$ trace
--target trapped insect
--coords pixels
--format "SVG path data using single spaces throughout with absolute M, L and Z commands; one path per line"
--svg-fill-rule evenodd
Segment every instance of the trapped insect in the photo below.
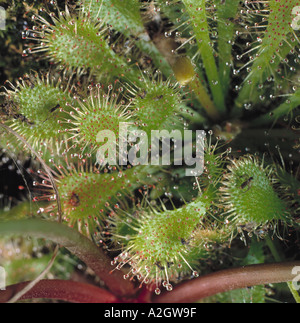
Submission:
M 52 114 L 60 108 L 60 104 L 57 104 L 55 107 L 51 108 L 50 112 L 50 116 L 47 118 L 42 122 L 44 123 L 49 120 L 50 117 L 51 117 L 51 113 Z
M 244 192 L 248 192 L 251 188 L 252 181 L 255 179 L 252 177 L 248 178 L 243 184 L 242 182 L 241 189 L 243 190 L 247 187 L 249 188 Z
M 73 192 L 69 201 L 70 205 L 75 206 L 73 207 L 78 207 L 80 204 L 80 200 L 79 196 L 75 193 Z

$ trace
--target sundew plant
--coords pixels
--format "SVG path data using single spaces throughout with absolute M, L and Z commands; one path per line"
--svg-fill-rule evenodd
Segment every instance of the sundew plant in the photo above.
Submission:
M 1 108 L 0 131 L 0 289 L 0 302 L 22 302 L 129 303 L 178 303 L 189 302 L 232 303 L 300 302 L 300 254 L 299 250 L 300 196 L 299 172 L 300 88 L 300 0 L 241 1 L 237 0 L 125 0 L 29 1 L 5 3 L 6 25 L 0 32 L 2 83 L 0 92 Z M 10 57 L 12 48 L 17 53 L 18 69 Z M 18 45 L 13 44 L 12 33 Z

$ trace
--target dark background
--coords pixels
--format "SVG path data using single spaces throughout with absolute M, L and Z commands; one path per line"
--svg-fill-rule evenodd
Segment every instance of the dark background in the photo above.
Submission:
M 37 61 L 30 57 L 23 57 L 23 51 L 27 49 L 28 44 L 22 39 L 22 34 L 31 23 L 31 16 L 38 13 L 37 6 L 44 5 L 49 1 L 35 1 L 29 0 L 25 2 L 21 1 L 6 1 L 0 0 L 0 6 L 6 9 L 6 30 L 0 32 L 0 87 L 4 86 L 7 79 L 14 84 L 18 78 L 31 71 L 31 69 L 36 70 L 46 67 L 45 61 Z M 30 173 L 31 160 L 22 156 L 12 156 L 4 151 L 0 148 L 0 208 L 12 206 L 27 196 L 27 191 L 26 184 L 31 186 L 32 180 Z M 0 106 L 3 102 L 3 97 L 0 96 Z

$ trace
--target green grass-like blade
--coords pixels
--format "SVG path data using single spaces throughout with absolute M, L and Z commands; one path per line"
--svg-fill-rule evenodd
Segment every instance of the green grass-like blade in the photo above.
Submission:
M 260 45 L 258 50 L 255 55 L 253 54 L 254 59 L 250 72 L 245 80 L 236 102 L 237 109 L 241 109 L 246 103 L 256 103 L 260 93 L 258 90 L 258 86 L 266 81 L 269 76 L 273 76 L 278 68 L 279 65 L 298 43 L 294 39 L 294 32 L 291 26 L 292 22 L 292 10 L 298 4 L 297 0 L 292 0 L 284 2 L 274 0 L 269 1 L 269 14 L 267 18 L 268 24 L 262 37 L 258 38 Z
M 225 113 L 225 102 L 223 90 L 220 81 L 219 73 L 214 55 L 213 49 L 211 45 L 210 32 L 207 18 L 206 7 L 206 1 L 202 0 L 201 1 L 189 0 L 183 0 L 184 5 L 185 4 L 187 12 L 189 13 L 193 27 L 194 32 L 198 45 L 201 57 L 203 61 L 204 66 L 214 101 L 217 108 L 221 113 Z

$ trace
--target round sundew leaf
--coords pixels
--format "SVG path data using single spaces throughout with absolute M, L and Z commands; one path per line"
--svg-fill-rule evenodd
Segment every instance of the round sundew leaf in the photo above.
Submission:
M 231 214 L 229 217 L 234 218 L 236 223 L 241 224 L 253 223 L 254 226 L 258 226 L 282 220 L 283 221 L 288 221 L 289 217 L 287 206 L 284 201 L 280 199 L 278 195 L 275 191 L 272 184 L 272 179 L 269 174 L 271 169 L 265 168 L 259 164 L 258 160 L 251 157 L 246 157 L 239 160 L 234 161 L 232 166 L 229 168 L 230 172 L 226 177 L 224 184 L 223 195 Z
M 130 77 L 137 82 L 139 81 L 139 71 L 130 68 L 125 60 L 114 52 L 112 48 L 109 44 L 107 31 L 101 23 L 96 23 L 87 16 L 82 15 L 77 17 L 67 16 L 56 19 L 54 25 L 50 25 L 45 32 L 45 36 L 40 40 L 45 44 L 44 48 L 50 58 L 68 68 L 90 70 L 93 75 L 111 77 L 125 78 Z
M 14 90 L 7 90 L 6 97 L 9 105 L 13 105 L 16 111 L 12 113 L 13 121 L 8 121 L 13 129 L 26 138 L 31 145 L 36 149 L 41 149 L 41 143 L 46 143 L 49 148 L 53 148 L 55 144 L 60 142 L 65 136 L 60 134 L 62 127 L 60 122 L 68 116 L 67 112 L 73 104 L 76 106 L 76 103 L 67 91 L 67 89 L 63 90 L 60 82 L 52 82 L 45 78 L 41 78 L 37 75 L 33 84 L 29 85 L 22 79 Z M 59 112 L 62 110 L 65 112 Z
M 187 274 L 191 274 L 196 278 L 199 274 L 193 267 L 198 268 L 201 260 L 205 259 L 210 255 L 211 247 L 217 243 L 221 243 L 226 239 L 223 232 L 202 223 L 206 213 L 206 207 L 200 198 L 180 209 L 166 210 L 159 212 L 152 210 L 145 210 L 137 211 L 132 214 L 117 214 L 111 221 L 111 227 L 109 231 L 111 234 L 111 239 L 116 239 L 119 243 L 124 244 L 124 250 L 117 259 L 120 267 L 127 263 L 132 267 L 125 279 L 132 275 L 136 275 L 139 280 L 144 283 L 156 284 L 157 287 L 161 285 L 168 290 L 172 290 L 172 286 L 170 282 L 179 280 Z

